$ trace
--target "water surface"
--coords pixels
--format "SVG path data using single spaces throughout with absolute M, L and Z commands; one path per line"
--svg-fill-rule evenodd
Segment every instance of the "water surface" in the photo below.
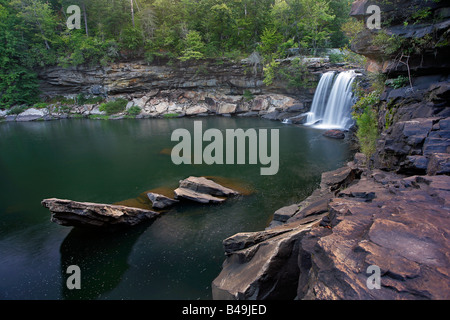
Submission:
M 308 196 L 318 185 L 321 173 L 341 167 L 351 156 L 348 145 L 343 141 L 333 140 L 322 136 L 323 131 L 259 119 L 212 117 L 203 119 L 203 130 L 210 128 L 224 129 L 249 128 L 280 129 L 280 169 L 276 176 L 260 176 L 260 165 L 172 165 L 169 152 L 177 143 L 170 140 L 171 134 L 177 128 L 193 129 L 193 122 L 200 119 L 123 120 L 117 121 L 75 120 L 63 120 L 51 122 L 0 123 L 0 299 L 211 299 L 211 281 L 219 274 L 224 258 L 222 240 L 238 232 L 258 231 L 266 228 L 277 208 L 299 202 Z M 50 212 L 39 204 L 42 199 L 54 197 L 88 202 L 115 203 L 134 198 L 149 190 L 157 188 L 176 188 L 179 180 L 192 176 L 218 176 L 237 184 L 252 193 L 228 200 L 225 204 L 209 206 L 205 205 L 183 204 L 154 221 L 129 230 L 113 233 L 90 232 L 59 226 L 50 222 Z M 80 266 L 82 290 L 66 290 L 66 267 L 73 264 Z

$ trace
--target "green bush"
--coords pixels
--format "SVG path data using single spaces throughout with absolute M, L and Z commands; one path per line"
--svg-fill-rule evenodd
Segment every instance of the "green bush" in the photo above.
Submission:
M 128 102 L 126 99 L 119 98 L 119 99 L 105 103 L 101 104 L 99 108 L 100 111 L 105 112 L 109 115 L 118 114 L 116 113 L 122 112 L 124 111 Z
M 249 90 L 245 90 L 243 94 L 244 100 L 248 102 L 249 101 L 253 100 L 255 98 L 251 91 Z
M 26 109 L 26 107 L 22 105 L 21 106 L 15 105 L 17 106 L 14 106 L 8 110 L 7 114 L 10 115 L 17 115 L 25 111 Z
M 356 121 L 358 128 L 356 135 L 359 141 L 361 152 L 365 154 L 368 159 L 376 152 L 376 142 L 379 136 L 378 127 L 378 115 L 375 108 L 379 101 L 379 92 L 373 91 L 360 98 L 360 99 L 354 106 L 353 116 Z
M 329 59 L 330 63 L 340 63 L 345 61 L 345 56 L 342 54 L 336 53 L 332 53 L 330 54 L 329 55 Z
M 376 149 L 376 142 L 379 136 L 378 131 L 378 124 L 377 115 L 375 111 L 371 107 L 367 106 L 362 114 L 357 117 L 356 120 L 358 126 L 357 137 L 359 141 L 361 152 L 365 154 L 368 159 L 375 153 Z
M 392 79 L 386 81 L 386 85 L 390 85 L 391 86 L 395 89 L 403 88 L 409 84 L 409 78 L 405 76 L 399 76 L 398 78 Z
M 170 113 L 169 114 L 165 114 L 164 113 L 163 118 L 167 119 L 180 117 L 179 116 L 179 114 L 175 113 Z
M 128 115 L 133 115 L 135 116 L 141 113 L 141 108 L 137 106 L 133 106 L 127 111 Z
M 48 104 L 49 103 L 42 102 L 40 102 L 35 104 L 31 107 L 38 109 L 42 109 L 47 108 Z

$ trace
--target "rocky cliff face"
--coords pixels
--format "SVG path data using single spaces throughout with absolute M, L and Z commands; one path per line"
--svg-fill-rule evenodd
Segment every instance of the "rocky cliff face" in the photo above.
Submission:
M 363 30 L 352 45 L 352 50 L 369 57 L 368 70 L 384 73 L 390 79 L 403 75 L 411 78 L 412 85 L 397 89 L 387 87 L 382 95 L 379 116 L 380 137 L 375 154 L 367 163 L 364 155 L 357 154 L 354 161 L 339 170 L 323 174 L 321 187 L 305 200 L 274 212 L 274 219 L 266 231 L 237 234 L 223 241 L 226 257 L 222 271 L 213 282 L 213 297 L 219 299 L 449 299 L 450 261 L 449 249 L 450 209 L 450 147 L 449 138 L 450 104 L 449 67 L 447 59 L 449 48 L 450 9 L 445 1 L 372 1 L 360 0 L 353 3 L 352 15 L 361 20 L 369 18 L 366 10 L 369 3 L 381 6 L 382 18 L 389 26 L 382 29 L 389 35 L 394 35 L 413 44 L 431 42 L 435 46 L 422 48 L 419 52 L 410 51 L 407 57 L 390 56 L 374 40 L 380 31 Z M 419 13 L 432 17 L 427 22 L 410 20 Z M 373 270 L 379 270 L 379 288 L 373 285 Z
M 122 95 L 147 92 L 154 90 L 164 90 L 177 89 L 192 90 L 197 89 L 221 91 L 230 94 L 242 94 L 244 90 L 251 90 L 255 92 L 260 92 L 263 85 L 260 67 L 254 69 L 252 65 L 238 64 L 222 61 L 207 61 L 172 64 L 168 63 L 160 64 L 148 64 L 143 61 L 113 63 L 105 67 L 95 67 L 81 66 L 64 68 L 57 66 L 40 70 L 39 75 L 41 82 L 41 91 L 46 95 L 53 96 L 83 93 L 97 95 Z
M 372 160 L 374 167 L 410 174 L 448 173 L 448 163 L 450 148 L 450 137 L 446 122 L 450 114 L 449 102 L 450 94 L 450 67 L 448 59 L 450 52 L 450 8 L 445 1 L 404 1 L 398 0 L 390 4 L 383 1 L 374 1 L 358 0 L 353 5 L 351 15 L 361 20 L 365 21 L 369 15 L 365 13 L 369 4 L 376 3 L 381 7 L 382 20 L 388 24 L 380 30 L 366 30 L 361 32 L 352 46 L 353 50 L 368 57 L 370 67 L 392 79 L 400 75 L 408 79 L 408 85 L 402 88 L 387 87 L 381 96 L 381 106 L 379 112 L 379 126 L 382 134 L 378 144 L 378 151 Z M 386 46 L 395 46 L 400 44 L 410 46 L 392 54 L 386 54 Z M 384 33 L 391 38 L 380 42 L 376 40 L 380 33 Z
M 308 80 L 311 85 L 306 88 L 290 88 L 284 80 L 276 79 L 273 85 L 266 87 L 263 82 L 262 65 L 249 58 L 238 62 L 211 60 L 154 64 L 149 65 L 143 61 L 122 62 L 114 63 L 106 67 L 92 67 L 84 66 L 64 68 L 58 66 L 42 69 L 39 73 L 42 94 L 47 97 L 66 96 L 76 96 L 81 93 L 85 95 L 94 96 L 100 95 L 108 98 L 123 97 L 130 101 L 129 107 L 138 106 L 142 111 L 139 117 L 149 118 L 163 116 L 167 114 L 182 116 L 213 114 L 239 114 L 251 116 L 263 116 L 274 119 L 294 118 L 306 112 L 313 98 L 314 88 L 325 70 L 342 70 L 351 66 L 328 63 L 326 59 L 312 59 L 306 60 L 310 76 Z M 85 116 L 99 114 L 95 106 L 73 106 L 71 113 Z M 48 118 L 59 118 L 58 112 L 48 110 Z M 280 63 L 287 68 L 290 64 L 290 60 L 286 59 Z

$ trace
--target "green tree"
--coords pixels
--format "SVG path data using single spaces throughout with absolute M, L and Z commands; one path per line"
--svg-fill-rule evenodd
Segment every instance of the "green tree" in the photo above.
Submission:
M 8 1 L 2 0 L 0 2 L 0 107 L 8 108 L 15 104 L 31 104 L 37 102 L 39 93 L 38 87 L 37 76 L 32 70 L 34 60 L 27 57 L 28 47 L 24 32 L 16 27 L 24 23 L 21 17 Z
M 187 35 L 185 41 L 185 48 L 182 53 L 183 54 L 180 58 L 180 60 L 185 61 L 193 59 L 197 60 L 199 59 L 203 59 L 204 57 L 205 44 L 202 40 L 200 33 L 196 31 L 190 31 Z

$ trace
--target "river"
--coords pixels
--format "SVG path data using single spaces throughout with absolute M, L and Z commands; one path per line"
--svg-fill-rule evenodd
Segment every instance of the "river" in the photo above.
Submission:
M 325 138 L 322 130 L 255 118 L 208 117 L 200 118 L 129 120 L 108 121 L 75 119 L 44 122 L 0 123 L 0 299 L 205 299 L 211 299 L 211 282 L 219 274 L 224 258 L 222 240 L 236 233 L 262 230 L 268 225 L 274 212 L 281 207 L 302 201 L 319 185 L 321 173 L 339 168 L 351 158 L 350 146 L 344 141 Z M 53 197 L 86 202 L 109 203 L 139 203 L 146 191 L 174 189 L 180 180 L 191 176 L 214 176 L 246 191 L 244 195 L 233 198 L 220 205 L 183 204 L 164 214 L 153 222 L 119 232 L 95 232 L 63 227 L 50 222 L 50 212 L 39 204 L 44 199 Z M 260 176 L 260 165 L 173 165 L 169 152 L 177 143 L 171 141 L 171 133 L 178 128 L 193 129 L 193 122 L 202 120 L 204 129 L 280 129 L 280 169 L 275 176 Z M 78 265 L 81 270 L 81 290 L 68 290 L 66 286 L 66 270 L 68 265 Z

